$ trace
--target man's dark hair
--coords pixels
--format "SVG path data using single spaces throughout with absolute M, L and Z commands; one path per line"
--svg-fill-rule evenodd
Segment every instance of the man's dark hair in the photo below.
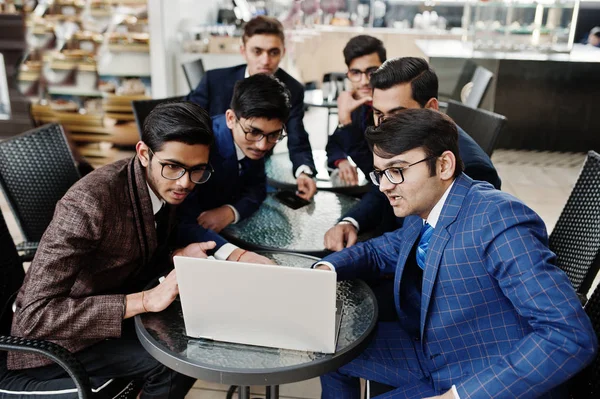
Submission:
M 456 125 L 448 116 L 434 110 L 422 108 L 424 109 L 407 109 L 387 118 L 378 126 L 369 127 L 365 133 L 365 137 L 372 152 L 381 158 L 389 159 L 416 148 L 423 148 L 427 157 L 439 157 L 444 151 L 451 151 L 456 159 L 455 178 L 463 171 L 464 166 L 459 154 L 458 143 L 458 133 Z M 427 163 L 430 173 L 433 177 L 436 169 L 436 158 L 432 158 Z
M 244 45 L 251 36 L 262 34 L 265 35 L 274 35 L 278 36 L 283 43 L 285 43 L 285 38 L 283 25 L 275 18 L 266 16 L 258 16 L 248 21 L 244 26 L 244 32 L 242 38 Z
M 203 108 L 196 104 L 189 102 L 169 102 L 157 105 L 149 114 L 144 121 L 142 137 L 142 141 L 154 152 L 160 151 L 165 142 L 174 141 L 180 142 L 191 145 L 201 144 L 211 146 L 214 140 L 214 135 L 212 129 L 212 123 L 208 114 Z
M 282 82 L 273 76 L 264 74 L 256 74 L 237 82 L 236 81 L 230 107 L 238 118 L 257 118 L 276 119 L 286 123 L 290 113 L 290 92 Z
M 357 58 L 374 53 L 377 53 L 381 63 L 386 62 L 386 50 L 382 41 L 374 37 L 367 35 L 359 35 L 350 39 L 344 48 L 343 53 L 346 65 L 349 66 L 352 61 Z
M 412 97 L 423 108 L 430 99 L 438 97 L 438 79 L 436 73 L 425 59 L 414 57 L 401 57 L 388 60 L 376 71 L 371 76 L 370 83 L 371 87 L 375 89 L 386 90 L 400 84 L 411 83 Z

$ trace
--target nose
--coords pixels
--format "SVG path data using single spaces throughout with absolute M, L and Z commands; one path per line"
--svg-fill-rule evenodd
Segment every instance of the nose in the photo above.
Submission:
M 188 190 L 194 187 L 195 183 L 191 181 L 190 174 L 187 170 L 182 177 L 177 180 L 177 184 L 184 189 Z
M 264 151 L 268 150 L 271 145 L 267 140 L 266 136 L 265 138 L 264 136 L 263 139 L 262 139 L 256 143 L 256 146 L 259 150 Z
M 259 58 L 261 63 L 264 65 L 266 65 L 270 63 L 270 56 L 268 52 L 263 52 L 260 56 Z
M 370 81 L 370 80 L 369 76 L 365 73 L 361 73 L 361 77 L 360 82 L 361 85 L 368 85 Z
M 391 183 L 385 174 L 383 174 L 380 179 L 379 186 L 380 191 L 383 193 L 390 191 L 395 188 L 396 184 Z

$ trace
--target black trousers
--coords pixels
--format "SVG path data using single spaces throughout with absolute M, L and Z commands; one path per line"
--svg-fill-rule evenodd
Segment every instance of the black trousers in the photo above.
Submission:
M 195 382 L 193 378 L 178 373 L 166 367 L 152 357 L 142 346 L 133 330 L 133 324 L 128 321 L 124 323 L 122 337 L 117 339 L 107 339 L 81 351 L 74 354 L 83 365 L 92 379 L 92 384 L 94 388 L 101 386 L 107 381 L 113 378 L 124 378 L 143 381 L 141 396 L 144 399 L 165 398 L 173 399 L 184 398 Z M 74 384 L 62 367 L 53 364 L 46 366 L 20 371 L 19 373 L 32 377 L 36 380 L 25 387 L 3 387 L 1 388 L 25 391 L 44 391 L 43 399 L 56 398 L 77 398 L 77 393 L 73 392 Z M 30 399 L 33 397 L 29 394 L 22 396 Z M 11 394 L 10 398 L 17 398 Z M 0 398 L 3 396 L 0 389 Z M 103 396 L 100 391 L 98 396 Z

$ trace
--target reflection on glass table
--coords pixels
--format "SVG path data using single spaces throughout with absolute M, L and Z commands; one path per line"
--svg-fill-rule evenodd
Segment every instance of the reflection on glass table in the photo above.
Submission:
M 338 282 L 337 298 L 345 303 L 335 354 L 327 354 L 270 348 L 190 338 L 185 335 L 185 329 L 180 302 L 176 300 L 162 312 L 141 314 L 135 317 L 136 331 L 141 342 L 148 352 L 163 364 L 179 372 L 202 380 L 243 387 L 240 398 L 247 398 L 248 387 L 252 385 L 270 385 L 271 398 L 276 398 L 278 394 L 278 385 L 309 379 L 337 369 L 351 360 L 365 349 L 377 320 L 377 302 L 371 289 L 361 280 Z M 263 252 L 262 254 L 282 265 L 308 268 L 318 259 L 310 256 L 289 253 Z
M 304 253 L 321 256 L 328 252 L 324 247 L 323 239 L 327 230 L 337 223 L 340 217 L 345 214 L 359 201 L 355 198 L 342 194 L 323 191 L 319 191 L 313 198 L 310 204 L 298 209 L 293 209 L 285 205 L 277 199 L 275 193 L 269 193 L 266 199 L 258 210 L 248 218 L 236 224 L 231 224 L 220 233 L 232 242 L 246 249 L 279 250 Z
M 365 193 L 369 188 L 368 181 L 361 169 L 357 169 L 358 175 L 358 185 L 349 185 L 340 179 L 338 168 L 330 172 L 327 167 L 327 156 L 325 150 L 313 150 L 313 157 L 317 171 L 316 179 L 317 189 L 353 195 Z M 293 168 L 287 152 L 286 152 L 271 155 L 266 161 L 265 168 L 269 184 L 274 187 L 292 190 L 296 190 L 296 180 L 293 174 Z

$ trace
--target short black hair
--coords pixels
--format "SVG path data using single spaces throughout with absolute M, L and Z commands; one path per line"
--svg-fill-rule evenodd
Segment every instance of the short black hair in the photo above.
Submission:
M 377 53 L 381 63 L 386 62 L 386 50 L 382 41 L 374 37 L 367 35 L 359 35 L 350 39 L 343 50 L 344 59 L 347 66 L 349 66 L 352 61 L 357 58 L 374 53 Z
M 230 107 L 238 118 L 257 118 L 276 119 L 285 123 L 289 117 L 291 105 L 290 100 L 290 92 L 282 82 L 273 76 L 265 74 L 256 74 L 237 82 L 236 81 Z
M 423 108 L 431 98 L 438 98 L 438 79 L 434 70 L 425 59 L 416 57 L 400 57 L 388 60 L 376 71 L 371 76 L 370 83 L 371 87 L 375 89 L 386 90 L 400 84 L 411 83 L 412 97 Z
M 208 113 L 200 106 L 190 102 L 177 101 L 159 104 L 151 111 L 144 121 L 142 137 L 142 141 L 154 152 L 160 151 L 165 142 L 174 141 L 180 142 L 191 145 L 201 144 L 211 146 L 214 141 L 214 135 L 212 129 L 212 123 Z
M 245 24 L 242 39 L 244 45 L 250 37 L 260 34 L 267 35 L 274 35 L 280 38 L 283 45 L 285 42 L 285 35 L 283 26 L 280 21 L 275 18 L 261 15 L 262 16 L 257 16 L 249 21 Z
M 387 118 L 378 126 L 369 127 L 365 133 L 365 137 L 372 152 L 381 158 L 389 159 L 416 148 L 423 148 L 427 157 L 439 157 L 444 151 L 451 151 L 456 159 L 455 178 L 463 172 L 464 166 L 459 154 L 458 143 L 458 132 L 456 124 L 447 116 L 435 110 L 422 108 L 418 109 L 407 109 Z M 427 161 L 431 176 L 435 175 L 436 158 Z

